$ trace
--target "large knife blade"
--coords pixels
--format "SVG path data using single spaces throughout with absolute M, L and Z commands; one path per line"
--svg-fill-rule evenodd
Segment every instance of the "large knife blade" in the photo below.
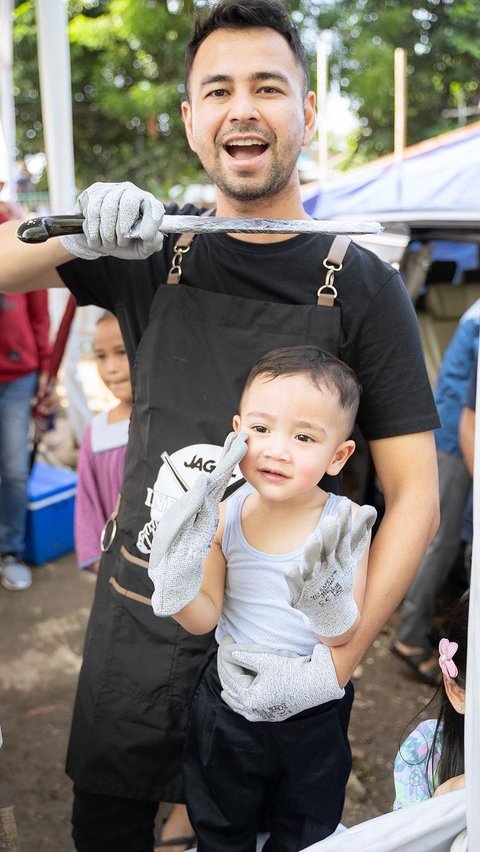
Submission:
M 165 234 L 193 233 L 198 234 L 221 233 L 307 234 L 317 233 L 326 235 L 349 234 L 378 234 L 384 229 L 379 222 L 359 221 L 346 222 L 342 221 L 309 219 L 299 220 L 254 218 L 231 218 L 227 217 L 170 215 L 164 214 L 160 229 Z M 46 241 L 51 237 L 82 234 L 82 225 L 85 219 L 80 215 L 60 215 L 28 219 L 19 225 L 16 236 L 25 243 L 38 243 Z M 129 235 L 134 239 L 138 232 L 135 225 Z

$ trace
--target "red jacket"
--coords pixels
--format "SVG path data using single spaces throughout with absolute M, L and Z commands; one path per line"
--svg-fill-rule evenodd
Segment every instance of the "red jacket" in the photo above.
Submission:
M 0 383 L 7 383 L 34 371 L 44 372 L 48 370 L 50 364 L 51 348 L 49 340 L 49 330 L 48 293 L 44 290 L 21 294 L 6 294 L 0 297 Z

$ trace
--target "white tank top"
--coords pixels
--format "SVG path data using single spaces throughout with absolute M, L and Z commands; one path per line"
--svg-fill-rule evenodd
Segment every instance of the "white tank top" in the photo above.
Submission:
M 252 486 L 245 484 L 226 501 L 226 513 L 222 545 L 222 550 L 227 563 L 225 594 L 222 612 L 216 630 L 216 639 L 218 643 L 226 635 L 231 636 L 236 643 L 261 645 L 276 651 L 287 651 L 303 655 L 310 655 L 318 641 L 306 616 L 291 606 L 288 600 L 288 588 L 283 574 L 295 562 L 302 562 L 304 546 L 285 554 L 271 554 L 260 551 L 251 546 L 244 537 L 241 524 L 241 514 L 244 501 L 253 490 Z M 346 499 L 329 493 L 321 517 L 327 514 L 336 514 L 339 501 Z

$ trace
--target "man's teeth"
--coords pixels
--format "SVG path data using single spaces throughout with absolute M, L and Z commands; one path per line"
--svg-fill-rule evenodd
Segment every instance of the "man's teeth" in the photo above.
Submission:
M 237 140 L 229 143 L 228 142 L 229 146 L 237 146 L 241 147 L 252 146 L 264 146 L 267 144 L 262 142 L 251 140 Z

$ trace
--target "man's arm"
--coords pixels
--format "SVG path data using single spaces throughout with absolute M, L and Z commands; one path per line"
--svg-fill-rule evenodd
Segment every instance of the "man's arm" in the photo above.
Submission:
M 15 234 L 20 221 L 12 220 L 0 226 L 0 255 L 2 261 L 0 265 L 0 292 L 9 293 L 19 293 L 55 287 L 62 287 L 63 283 L 56 269 L 56 267 L 74 258 L 62 245 L 59 238 L 53 238 L 43 243 L 29 245 L 20 241 Z
M 82 192 L 77 201 L 78 213 L 84 216 L 83 233 L 48 240 L 44 243 L 31 245 L 22 243 L 15 235 L 19 222 L 8 222 L 0 227 L 0 255 L 2 262 L 0 273 L 0 292 L 18 293 L 64 285 L 56 271 L 56 267 L 77 257 L 92 261 L 103 255 L 110 255 L 126 259 L 144 259 L 162 248 L 163 236 L 159 230 L 165 208 L 152 194 L 137 187 L 129 182 L 118 183 L 96 183 Z M 138 228 L 134 237 L 130 232 L 135 224 Z
M 424 553 L 435 533 L 439 523 L 438 478 L 435 445 L 432 431 L 372 441 L 370 445 L 374 464 L 383 489 L 385 501 L 385 513 L 370 550 L 365 598 L 361 621 L 354 638 L 347 644 L 331 649 L 340 685 L 345 684 L 373 641 L 402 600 L 417 570 Z
M 469 407 L 465 406 L 462 411 L 459 427 L 459 440 L 460 446 L 466 466 L 471 476 L 473 477 L 474 461 L 475 427 L 475 422 L 476 416 L 475 411 Z

